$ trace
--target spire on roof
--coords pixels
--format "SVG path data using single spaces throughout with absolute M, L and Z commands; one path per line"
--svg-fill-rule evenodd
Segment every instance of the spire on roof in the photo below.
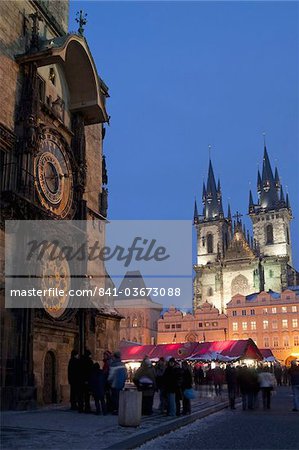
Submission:
M 289 196 L 287 192 L 286 197 L 286 207 L 290 209 L 291 208 L 290 205 Z
M 278 192 L 280 189 L 280 181 L 277 167 L 275 167 L 275 173 L 274 178 L 275 186 Z
M 203 185 L 203 214 L 205 219 L 209 220 L 221 217 L 223 217 L 222 197 L 221 190 L 220 179 L 218 182 L 218 186 L 216 187 L 214 172 L 212 164 L 211 159 L 209 159 L 209 163 L 207 183 Z
M 198 212 L 196 199 L 195 198 L 194 207 L 194 211 L 193 224 L 197 224 L 198 222 Z
M 202 201 L 205 202 L 206 198 L 206 190 L 205 183 L 203 180 L 202 198 Z
M 281 184 L 280 191 L 280 201 L 281 203 L 285 203 L 285 199 L 282 185 Z
M 252 192 L 250 189 L 249 198 L 249 213 L 252 212 L 254 212 L 254 204 L 253 199 Z
M 258 193 L 260 193 L 262 189 L 262 182 L 260 172 L 258 169 L 257 184 L 257 189 Z

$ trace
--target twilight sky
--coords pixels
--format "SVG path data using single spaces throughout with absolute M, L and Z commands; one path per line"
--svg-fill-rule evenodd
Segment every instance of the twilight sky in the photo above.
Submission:
M 211 156 L 216 177 L 220 176 L 225 212 L 229 198 L 233 214 L 237 210 L 247 215 L 250 183 L 257 201 L 256 185 L 257 167 L 262 167 L 263 147 L 262 132 L 266 131 L 266 142 L 273 169 L 276 163 L 285 191 L 289 192 L 294 218 L 292 225 L 293 254 L 295 266 L 299 269 L 298 205 L 299 115 L 299 30 L 299 6 L 297 2 L 157 2 L 133 2 L 71 1 L 70 18 L 70 30 L 76 30 L 75 13 L 82 8 L 89 15 L 85 33 L 100 75 L 109 87 L 110 97 L 106 105 L 111 118 L 103 147 L 107 158 L 109 181 L 109 219 L 192 219 L 195 193 L 201 213 L 201 194 L 203 178 L 207 176 L 209 152 L 208 145 L 212 145 Z

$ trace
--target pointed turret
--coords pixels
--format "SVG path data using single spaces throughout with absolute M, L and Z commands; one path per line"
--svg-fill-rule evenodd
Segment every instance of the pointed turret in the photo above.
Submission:
M 277 169 L 275 172 L 275 178 L 274 178 L 266 146 L 264 148 L 263 166 L 262 173 L 262 177 L 261 181 L 262 187 L 260 195 L 260 200 L 259 205 L 264 209 L 276 209 L 279 205 L 279 189 L 276 187 L 281 185 L 280 184 L 279 178 Z M 277 180 L 277 185 L 275 184 Z
M 257 190 L 258 194 L 260 194 L 262 189 L 262 182 L 260 172 L 258 169 L 257 184 Z
M 249 213 L 254 212 L 254 206 L 252 192 L 250 189 L 249 198 Z
M 216 186 L 215 178 L 212 163 L 210 158 L 209 163 L 208 175 L 206 187 L 203 184 L 203 206 L 204 204 L 203 213 L 205 220 L 212 220 L 218 218 L 223 217 L 222 197 L 220 181 L 219 179 L 217 187 Z
M 274 177 L 275 187 L 278 193 L 280 190 L 280 185 L 281 187 L 279 176 L 277 167 L 275 167 L 275 175 Z
M 202 196 L 202 200 L 203 204 L 205 204 L 206 198 L 206 191 L 205 182 L 203 182 Z
M 286 205 L 286 208 L 290 209 L 291 208 L 289 198 L 288 192 L 286 195 L 286 203 L 285 201 Z
M 198 217 L 198 211 L 196 199 L 195 200 L 194 207 L 194 211 L 193 224 L 197 224 L 199 220 Z
M 280 201 L 283 205 L 285 203 L 285 199 L 282 185 L 281 184 L 280 191 Z

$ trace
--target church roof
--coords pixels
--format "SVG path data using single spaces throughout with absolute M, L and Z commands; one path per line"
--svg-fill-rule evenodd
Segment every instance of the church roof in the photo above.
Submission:
M 225 255 L 225 260 L 248 259 L 248 258 L 252 259 L 256 256 L 247 241 L 246 236 L 243 229 L 242 230 L 242 225 L 241 221 L 237 221 L 234 230 L 233 238 L 230 242 Z

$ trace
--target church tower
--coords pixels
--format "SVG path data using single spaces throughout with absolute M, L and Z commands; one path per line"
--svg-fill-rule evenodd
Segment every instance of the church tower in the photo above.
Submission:
M 253 227 L 253 234 L 254 240 L 259 250 L 260 257 L 263 259 L 265 268 L 265 290 L 269 289 L 286 288 L 288 284 L 288 272 L 292 271 L 292 255 L 290 235 L 290 222 L 292 218 L 292 213 L 289 201 L 288 193 L 285 198 L 277 168 L 273 174 L 266 146 L 265 144 L 263 161 L 262 176 L 258 170 L 257 183 L 258 202 L 254 203 L 251 190 L 249 196 L 249 215 L 252 221 Z M 281 270 L 283 266 L 288 266 L 288 270 Z M 273 265 L 275 260 L 275 268 Z
M 198 214 L 197 205 L 195 201 L 194 218 L 194 223 L 197 235 L 197 263 L 195 266 L 196 275 L 194 283 L 194 307 L 198 307 L 201 303 L 207 299 L 215 302 L 221 304 L 221 282 L 218 284 L 218 278 L 215 271 L 217 266 L 219 265 L 225 254 L 232 236 L 231 219 L 230 207 L 226 218 L 224 215 L 222 201 L 222 195 L 220 181 L 216 184 L 212 163 L 210 159 L 209 164 L 207 182 L 203 183 L 202 198 L 203 210 L 201 215 Z M 203 276 L 203 272 L 208 267 L 210 276 Z
M 289 264 L 292 265 L 292 259 L 290 235 L 290 222 L 292 218 L 292 212 L 290 206 L 288 195 L 284 196 L 283 189 L 279 177 L 277 168 L 276 167 L 274 177 L 272 170 L 267 150 L 265 145 L 264 152 L 262 176 L 258 170 L 257 184 L 258 200 L 257 204 L 254 204 L 252 194 L 250 191 L 249 208 L 249 212 L 253 225 L 253 232 L 254 238 L 260 249 L 260 253 L 264 256 L 288 257 Z

